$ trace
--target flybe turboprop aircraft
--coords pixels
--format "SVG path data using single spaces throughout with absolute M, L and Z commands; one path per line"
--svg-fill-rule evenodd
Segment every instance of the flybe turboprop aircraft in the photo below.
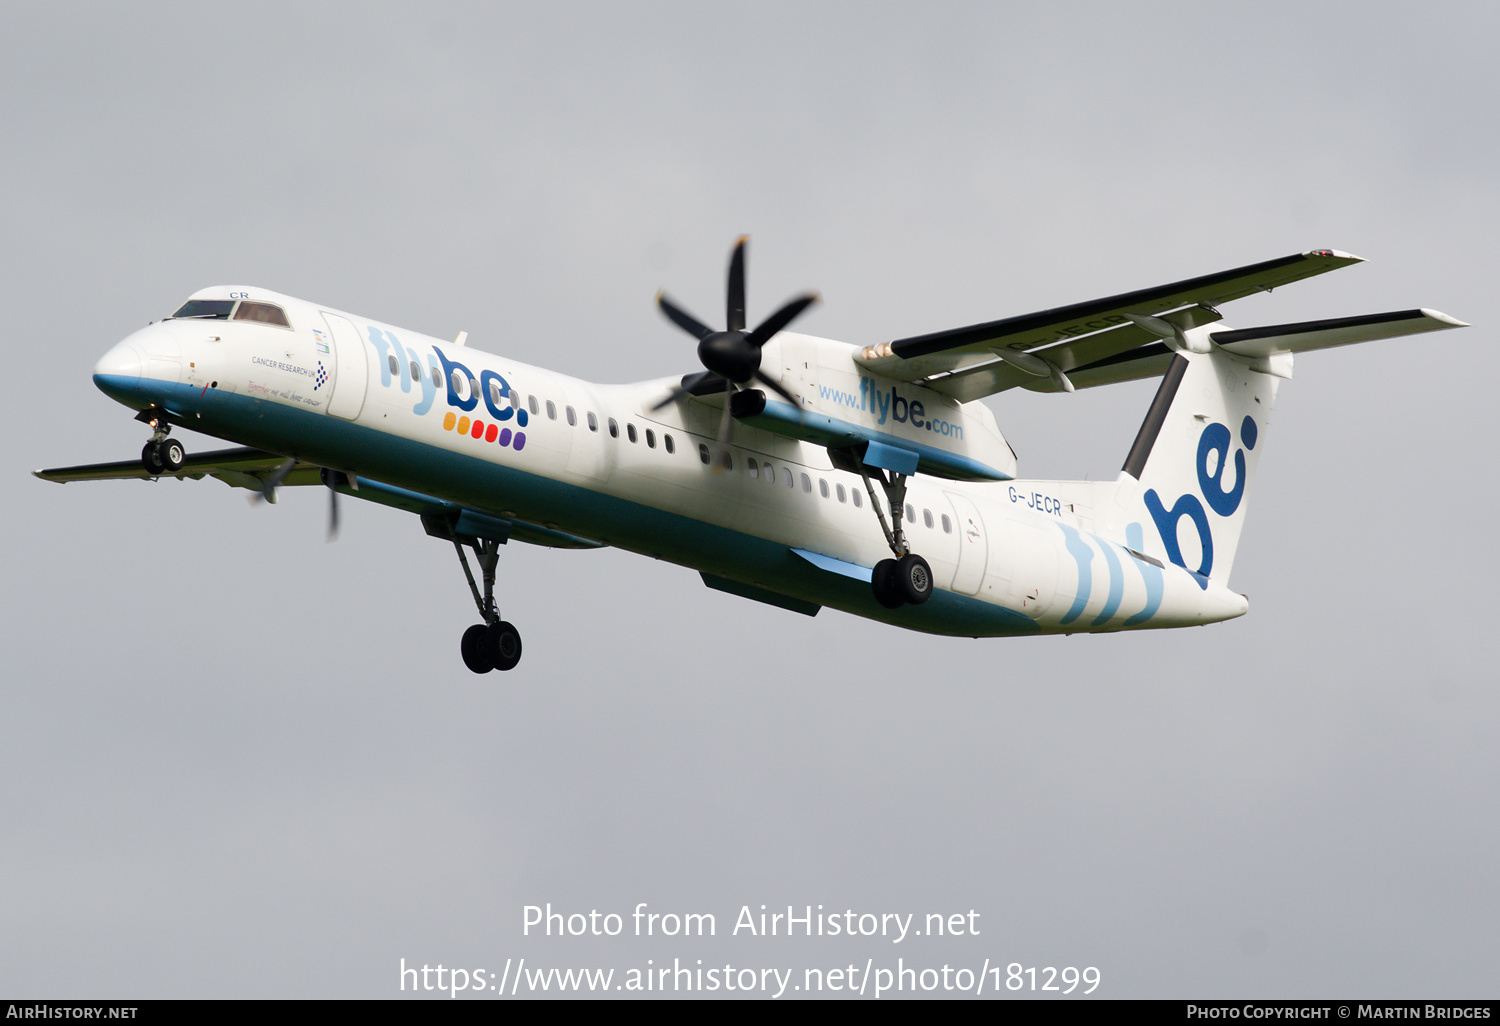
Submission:
M 1221 323 L 1220 304 L 1359 262 L 1348 254 L 1321 249 L 1113 297 L 864 347 L 784 331 L 817 296 L 797 296 L 751 330 L 746 327 L 744 238 L 730 256 L 724 329 L 714 329 L 659 294 L 663 314 L 697 339 L 702 372 L 624 386 L 594 384 L 440 339 L 259 288 L 227 285 L 197 291 L 171 315 L 127 336 L 98 361 L 93 381 L 152 430 L 140 460 L 36 471 L 50 481 L 212 476 L 274 502 L 277 487 L 320 483 L 331 491 L 331 530 L 344 494 L 416 513 L 427 534 L 454 545 L 482 620 L 462 633 L 461 656 L 472 671 L 511 670 L 522 655 L 519 631 L 501 617 L 494 595 L 499 548 L 512 541 L 566 548 L 620 547 L 696 569 L 710 588 L 812 616 L 823 606 L 927 633 L 974 637 L 1111 631 L 1206 624 L 1244 615 L 1248 601 L 1227 586 L 1278 384 L 1292 375 L 1294 353 L 1464 325 L 1444 314 L 1422 309 L 1235 330 Z M 981 398 L 1013 388 L 1062 392 L 1149 377 L 1162 380 L 1114 482 L 1019 480 L 1016 456 Z M 177 426 L 225 439 L 240 447 L 189 455 L 171 432 Z

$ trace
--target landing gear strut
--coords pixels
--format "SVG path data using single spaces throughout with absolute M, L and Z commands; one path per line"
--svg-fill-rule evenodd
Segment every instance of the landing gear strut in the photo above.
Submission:
M 473 625 L 466 630 L 461 640 L 461 653 L 465 665 L 476 674 L 494 670 L 507 671 L 518 665 L 522 652 L 522 643 L 519 633 L 511 623 L 500 619 L 494 596 L 495 574 L 500 541 L 492 539 L 469 538 L 463 540 L 456 533 L 450 537 L 458 554 L 476 604 L 484 623 Z M 483 595 L 475 581 L 464 547 L 465 540 L 472 546 L 480 568 L 483 582 Z
M 180 441 L 168 437 L 171 425 L 158 413 L 145 420 L 155 431 L 142 450 L 141 461 L 147 472 L 153 476 L 179 472 L 185 464 L 186 453 L 184 447 Z
M 929 565 L 922 557 L 911 552 L 902 526 L 907 475 L 896 472 L 875 471 L 887 501 L 883 504 L 876 494 L 869 469 L 861 463 L 856 468 L 864 481 L 870 500 L 894 557 L 879 561 L 873 569 L 872 588 L 877 601 L 886 608 L 895 609 L 906 603 L 918 605 L 927 601 L 932 595 L 933 581 Z M 883 506 L 890 509 L 890 521 L 888 525 Z

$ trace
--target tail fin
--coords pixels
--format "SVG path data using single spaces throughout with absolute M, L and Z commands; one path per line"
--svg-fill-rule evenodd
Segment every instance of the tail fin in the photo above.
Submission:
M 1227 582 L 1244 520 L 1248 493 L 1252 484 L 1280 378 L 1290 374 L 1289 360 L 1273 369 L 1265 360 L 1254 361 L 1235 357 L 1216 348 L 1207 353 L 1178 352 L 1169 366 L 1123 467 L 1117 492 L 1115 516 L 1125 523 L 1124 535 L 1131 548 L 1190 570 L 1205 589 L 1209 580 Z

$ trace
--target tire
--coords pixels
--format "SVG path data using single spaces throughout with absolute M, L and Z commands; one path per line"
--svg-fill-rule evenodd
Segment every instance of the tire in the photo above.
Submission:
M 905 603 L 906 599 L 896 576 L 897 560 L 888 558 L 877 563 L 873 569 L 872 578 L 872 588 L 877 602 L 886 609 L 896 609 Z
M 157 449 L 164 471 L 168 473 L 175 473 L 181 470 L 185 463 L 186 453 L 181 442 L 170 438 L 163 441 Z
M 507 671 L 515 667 L 520 660 L 522 652 L 522 643 L 519 633 L 513 625 L 505 620 L 487 627 L 483 649 L 490 658 L 496 670 Z
M 476 624 L 467 629 L 462 636 L 461 651 L 464 663 L 471 671 L 477 674 L 486 673 L 495 668 L 486 645 L 488 627 L 484 624 Z
M 165 470 L 159 443 L 149 441 L 142 450 L 141 459 L 142 465 L 148 473 L 154 476 L 162 474 Z
M 924 604 L 932 595 L 933 583 L 931 570 L 925 559 L 917 555 L 908 553 L 896 562 L 896 575 L 898 584 L 906 599 L 913 604 Z

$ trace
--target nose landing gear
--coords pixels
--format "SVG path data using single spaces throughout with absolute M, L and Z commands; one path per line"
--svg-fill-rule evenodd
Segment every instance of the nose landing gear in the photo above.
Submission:
M 141 461 L 146 471 L 153 476 L 180 471 L 185 464 L 186 450 L 180 441 L 167 437 L 171 426 L 158 412 L 148 411 L 145 415 L 136 419 L 142 419 L 154 429 L 153 435 L 142 450 Z

